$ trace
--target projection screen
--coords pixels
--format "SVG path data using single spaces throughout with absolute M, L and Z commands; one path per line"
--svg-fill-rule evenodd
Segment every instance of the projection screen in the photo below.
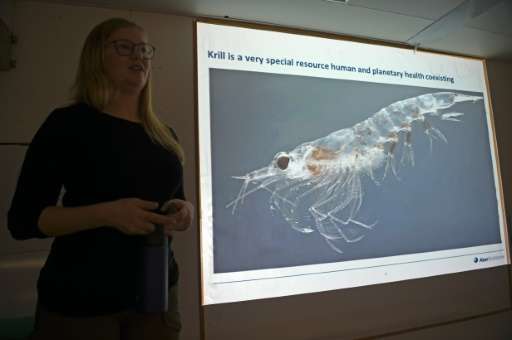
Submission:
M 483 61 L 479 60 L 340 40 L 204 23 L 197 23 L 197 78 L 200 188 L 200 237 L 203 305 L 295 295 L 412 279 L 500 266 L 509 263 L 508 242 L 492 120 Z

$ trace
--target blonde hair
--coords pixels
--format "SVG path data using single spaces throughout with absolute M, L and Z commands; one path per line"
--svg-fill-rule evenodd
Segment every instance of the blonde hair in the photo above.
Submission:
M 99 110 L 103 110 L 110 100 L 111 92 L 111 84 L 104 71 L 103 65 L 104 47 L 111 34 L 119 29 L 129 27 L 134 27 L 143 30 L 139 25 L 123 18 L 113 18 L 105 21 L 94 27 L 87 37 L 82 49 L 79 65 L 73 89 L 73 99 L 77 102 L 84 102 L 94 107 Z M 139 102 L 139 117 L 146 132 L 154 142 L 175 153 L 183 164 L 184 162 L 184 154 L 183 150 L 169 129 L 157 116 L 154 112 L 152 102 L 151 79 L 151 72 L 148 76 L 147 82 L 141 92 Z

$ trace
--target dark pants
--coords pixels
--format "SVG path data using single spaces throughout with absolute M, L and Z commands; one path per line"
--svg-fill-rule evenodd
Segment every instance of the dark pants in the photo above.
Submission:
M 95 317 L 68 317 L 47 311 L 44 307 L 39 305 L 36 312 L 36 323 L 34 332 L 30 338 L 32 340 L 109 340 L 138 340 L 142 339 L 153 340 L 178 340 L 181 328 L 180 315 L 178 311 L 178 291 L 177 284 L 169 289 L 169 298 L 168 311 L 164 313 L 155 313 L 141 314 L 134 311 L 125 311 L 113 314 Z

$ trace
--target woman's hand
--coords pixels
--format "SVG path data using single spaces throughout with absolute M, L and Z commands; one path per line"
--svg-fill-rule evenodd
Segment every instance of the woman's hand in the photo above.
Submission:
M 167 213 L 167 217 L 172 219 L 172 222 L 163 224 L 166 235 L 171 236 L 173 231 L 181 231 L 185 230 L 191 226 L 193 220 L 194 212 L 194 207 L 190 202 L 179 199 L 171 199 L 164 204 L 161 210 Z
M 152 212 L 159 207 L 157 202 L 147 201 L 135 198 L 127 198 L 101 204 L 101 209 L 105 224 L 111 226 L 124 233 L 130 235 L 143 235 L 152 232 L 155 228 L 154 224 L 167 225 L 175 224 L 175 218 Z

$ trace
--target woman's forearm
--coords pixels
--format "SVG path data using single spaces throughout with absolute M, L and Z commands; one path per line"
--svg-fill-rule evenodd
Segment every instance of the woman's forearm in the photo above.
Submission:
M 64 207 L 50 206 L 44 209 L 39 217 L 38 226 L 41 232 L 49 236 L 60 236 L 96 228 L 107 224 L 106 218 L 103 207 L 103 203 L 102 203 L 78 207 Z

